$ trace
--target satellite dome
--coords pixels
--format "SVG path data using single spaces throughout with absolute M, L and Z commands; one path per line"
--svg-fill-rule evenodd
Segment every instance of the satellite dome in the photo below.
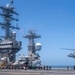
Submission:
M 15 33 L 17 32 L 13 31 L 11 32 Z
M 6 7 L 9 8 L 11 6 L 8 4 L 6 4 Z
M 36 50 L 41 50 L 42 45 L 40 44 L 42 43 L 36 43 L 35 46 Z
M 41 43 L 36 43 L 36 46 L 42 46 Z

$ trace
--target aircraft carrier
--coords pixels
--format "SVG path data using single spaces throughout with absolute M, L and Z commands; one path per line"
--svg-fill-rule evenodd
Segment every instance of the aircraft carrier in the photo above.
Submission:
M 10 2 L 10 4 L 6 4 L 6 6 L 0 6 L 0 10 L 2 10 L 2 12 L 0 12 L 0 15 L 2 19 L 3 17 L 3 22 L 0 22 L 0 26 L 3 30 L 4 32 L 5 30 L 5 34 L 0 36 L 0 60 L 1 62 L 1 58 L 6 57 L 8 57 L 10 62 L 14 62 L 15 66 L 16 65 L 20 65 L 22 63 L 24 62 L 24 64 L 26 60 L 27 61 L 29 66 L 35 66 L 39 64 L 40 66 L 41 64 L 40 55 L 38 54 L 38 50 L 39 51 L 41 50 L 41 46 L 43 46 L 39 43 L 35 43 L 34 39 L 42 37 L 41 36 L 36 34 L 35 32 L 31 30 L 31 31 L 28 32 L 30 33 L 24 36 L 23 37 L 23 38 L 27 38 L 29 40 L 28 49 L 28 54 L 26 57 L 23 53 L 20 57 L 22 59 L 18 60 L 16 63 L 16 53 L 21 50 L 22 46 L 22 41 L 17 41 L 16 38 L 16 32 L 11 29 L 15 29 L 20 30 L 20 29 L 17 25 L 16 27 L 12 25 L 11 21 L 20 21 L 16 18 L 14 18 L 14 15 L 18 15 L 16 16 L 20 15 L 15 11 L 14 12 L 14 7 L 13 5 L 14 1 L 12 0 Z M 34 68 L 32 69 L 26 69 L 28 70 L 24 69 L 16 69 L 18 68 L 12 69 L 13 68 L 7 69 L 0 69 L 0 75 L 75 75 L 75 69 L 67 69 L 69 68 L 63 69 L 54 69 L 46 67 L 46 70 L 45 68 L 41 68 L 39 67 L 35 69 Z M 23 62 L 20 62 L 20 64 L 19 63 L 19 61 L 21 61 Z

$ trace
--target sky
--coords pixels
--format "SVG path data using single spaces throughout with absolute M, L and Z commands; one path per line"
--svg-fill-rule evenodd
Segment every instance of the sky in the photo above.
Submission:
M 75 65 L 75 59 L 73 58 L 71 58 L 67 57 L 67 55 L 75 51 L 63 50 L 59 48 L 70 48 L 75 49 L 75 0 L 14 0 L 15 12 L 16 10 L 19 14 L 18 18 L 19 20 L 18 24 L 19 26 L 22 30 L 23 31 L 15 30 L 16 31 L 17 39 L 18 41 L 22 41 L 22 49 L 18 52 L 17 56 L 17 58 L 19 54 L 24 53 L 26 56 L 28 53 L 28 39 L 22 37 L 27 34 L 28 34 L 28 31 L 31 30 L 35 30 L 38 35 L 41 35 L 41 38 L 35 40 L 36 43 L 39 42 L 42 44 L 42 48 L 40 52 L 39 53 L 41 57 L 40 58 L 42 62 L 40 63 L 43 65 Z M 6 5 L 4 4 L 9 3 L 10 0 L 0 0 L 0 5 Z M 4 32 L 0 27 L 0 34 L 1 36 Z M 2 21 L 1 17 L 0 19 L 0 23 Z M 15 25 L 16 23 L 17 22 L 12 23 Z M 1 13 L 1 9 L 0 11 Z

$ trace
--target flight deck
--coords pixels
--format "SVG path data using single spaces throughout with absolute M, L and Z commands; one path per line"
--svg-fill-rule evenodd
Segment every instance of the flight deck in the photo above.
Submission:
M 5 70 L 0 70 L 0 75 L 75 75 L 75 71 L 73 70 L 62 69 L 58 69 L 46 70 L 7 70 L 3 69 Z

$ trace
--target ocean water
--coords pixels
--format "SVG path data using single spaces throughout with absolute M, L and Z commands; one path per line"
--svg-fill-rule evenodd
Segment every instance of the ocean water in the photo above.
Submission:
M 53 65 L 48 67 L 55 68 L 60 68 L 58 69 L 62 68 L 63 68 L 63 69 L 68 67 L 69 68 L 73 69 L 75 67 L 73 66 L 72 66 L 68 65 L 70 66 L 62 65 L 54 65 L 56 66 Z

